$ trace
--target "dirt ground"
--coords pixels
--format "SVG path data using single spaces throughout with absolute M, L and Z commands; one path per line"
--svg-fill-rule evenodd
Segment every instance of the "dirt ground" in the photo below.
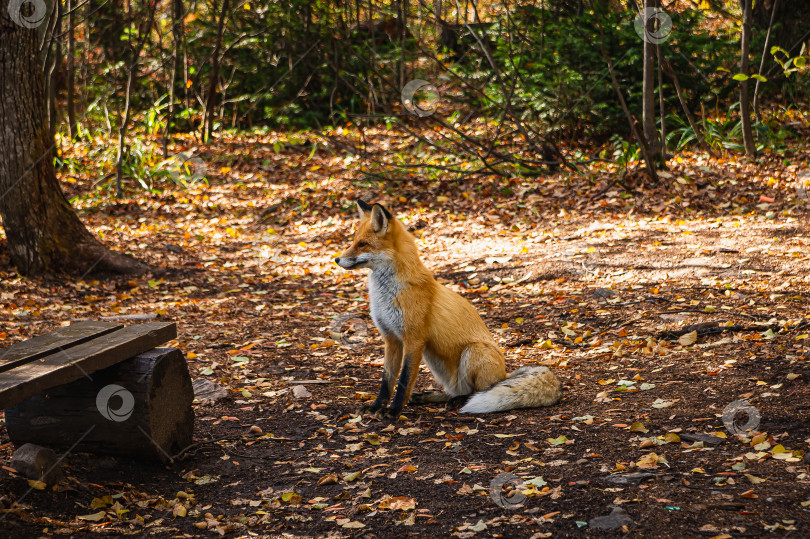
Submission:
M 0 470 L 0 535 L 11 537 L 59 535 L 203 537 L 217 534 L 238 537 L 525 537 L 629 535 L 637 537 L 810 536 L 810 336 L 810 251 L 809 201 L 798 183 L 807 171 L 808 155 L 765 156 L 755 164 L 740 160 L 672 162 L 665 189 L 632 178 L 611 187 L 612 171 L 603 169 L 518 182 L 497 180 L 451 183 L 329 181 L 324 170 L 293 174 L 307 152 L 282 154 L 258 140 L 247 158 L 236 142 L 210 157 L 211 186 L 151 194 L 123 201 L 93 198 L 89 181 L 64 183 L 86 222 L 110 244 L 166 270 L 139 277 L 90 276 L 80 280 L 18 278 L 3 242 L 0 246 L 0 345 L 11 344 L 77 319 L 152 313 L 179 324 L 178 346 L 187 354 L 191 374 L 225 386 L 229 396 L 215 403 L 195 402 L 195 445 L 169 465 L 69 452 L 64 459 L 65 482 L 39 491 L 5 467 Z M 346 273 L 332 262 L 349 241 L 358 197 L 387 204 L 416 234 L 423 258 L 439 280 L 472 301 L 505 351 L 509 370 L 528 364 L 549 364 L 564 383 L 564 398 L 558 406 L 474 417 L 437 407 L 408 405 L 397 423 L 357 415 L 362 402 L 376 396 L 382 367 L 382 342 L 368 315 L 364 270 Z M 7 467 L 13 448 L 0 422 L 0 456 Z M 433 381 L 424 367 L 418 386 L 429 388 Z M 734 417 L 733 402 L 750 410 Z

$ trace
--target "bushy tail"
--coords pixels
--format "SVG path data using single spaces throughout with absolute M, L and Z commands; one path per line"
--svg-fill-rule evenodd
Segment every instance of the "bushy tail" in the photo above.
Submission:
M 480 392 L 473 394 L 459 412 L 464 413 L 487 413 L 505 411 L 518 408 L 533 408 L 553 405 L 560 401 L 562 394 L 562 387 L 560 381 L 551 370 L 544 366 L 522 367 L 512 372 L 507 378 Z

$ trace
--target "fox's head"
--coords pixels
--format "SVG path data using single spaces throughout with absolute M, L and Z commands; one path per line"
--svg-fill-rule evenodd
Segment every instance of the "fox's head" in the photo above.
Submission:
M 394 235 L 397 222 L 393 218 L 392 214 L 380 204 L 370 204 L 358 199 L 357 204 L 360 220 L 352 244 L 334 261 L 344 269 L 373 268 L 391 264 L 394 247 Z

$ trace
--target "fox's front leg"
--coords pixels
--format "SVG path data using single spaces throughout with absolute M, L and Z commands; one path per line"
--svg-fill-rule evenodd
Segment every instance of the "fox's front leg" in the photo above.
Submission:
M 380 390 L 376 400 L 370 405 L 363 406 L 363 411 L 369 411 L 376 414 L 384 407 L 388 404 L 391 396 L 391 390 L 394 385 L 402 363 L 402 343 L 394 337 L 384 337 L 385 343 L 384 370 Z
M 392 419 L 398 419 L 402 409 L 409 400 L 417 379 L 421 362 L 424 343 L 420 342 L 410 343 L 406 342 L 403 348 L 403 359 L 399 379 L 394 397 L 385 415 Z

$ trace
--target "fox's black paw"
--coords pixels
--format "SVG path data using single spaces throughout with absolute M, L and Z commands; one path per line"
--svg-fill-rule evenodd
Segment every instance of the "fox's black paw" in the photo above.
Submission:
M 382 408 L 381 406 L 376 406 L 373 404 L 369 405 L 363 405 L 361 408 L 361 415 L 369 414 L 375 417 L 379 417 L 381 412 Z
M 384 418 L 396 421 L 397 420 L 399 419 L 402 410 L 389 408 L 390 409 L 387 409 L 383 415 Z

